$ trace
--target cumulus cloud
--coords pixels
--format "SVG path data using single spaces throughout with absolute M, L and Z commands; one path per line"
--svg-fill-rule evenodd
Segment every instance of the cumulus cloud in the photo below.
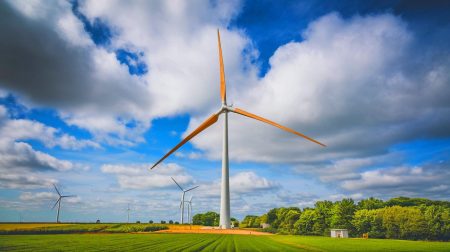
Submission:
M 2 3 L 1 23 L 0 30 L 9 35 L 0 42 L 0 53 L 4 56 L 0 60 L 0 75 L 4 86 L 34 104 L 54 107 L 66 123 L 87 129 L 99 140 L 114 145 L 129 145 L 143 141 L 142 134 L 148 129 L 152 118 L 190 112 L 196 113 L 210 109 L 208 104 L 215 103 L 218 92 L 217 82 L 218 78 L 217 57 L 206 57 L 217 54 L 215 29 L 227 23 L 236 11 L 237 2 L 232 1 L 213 3 L 206 1 L 187 4 L 180 2 L 176 4 L 164 2 L 121 2 L 81 1 L 78 12 L 86 16 L 86 23 L 102 20 L 113 33 L 108 45 L 98 46 L 93 43 L 78 17 L 73 13 L 71 2 L 57 1 L 53 3 L 38 1 L 32 4 L 25 4 L 11 1 Z M 223 35 L 229 40 L 225 48 L 232 81 L 247 79 L 246 72 L 257 71 L 250 63 L 250 58 L 240 52 L 252 46 L 242 33 L 223 30 Z M 131 75 L 128 71 L 128 67 L 116 58 L 118 49 L 137 52 L 139 62 L 148 66 L 149 72 L 141 76 Z M 122 18 L 124 11 L 134 19 Z M 22 74 L 24 65 L 28 74 Z M 149 10 L 156 15 L 148 15 Z
M 230 158 L 236 160 L 278 162 L 316 162 L 384 154 L 392 144 L 413 139 L 418 135 L 433 137 L 450 134 L 442 125 L 449 125 L 449 103 L 443 99 L 441 94 L 450 92 L 448 75 L 444 74 L 444 69 L 449 69 L 448 61 L 420 61 L 421 56 L 416 53 L 414 36 L 402 20 L 389 14 L 354 18 L 346 20 L 335 14 L 330 14 L 311 24 L 303 34 L 303 41 L 289 43 L 278 48 L 270 60 L 271 69 L 258 82 L 254 87 L 238 97 L 236 105 L 259 115 L 266 117 L 304 133 L 327 144 L 328 148 L 320 148 L 315 144 L 281 131 L 275 128 L 250 119 L 232 115 L 230 119 Z M 193 141 L 195 146 L 206 151 L 211 157 L 220 158 L 220 127 L 212 127 L 208 134 L 201 135 Z M 201 122 L 206 116 L 194 118 L 191 122 L 189 131 Z M 427 48 L 437 58 L 441 57 L 431 48 Z M 437 96 L 441 105 L 435 106 Z M 422 89 L 425 93 L 419 96 Z M 425 106 L 415 106 L 419 103 Z M 440 77 L 432 78 L 435 74 Z
M 0 106 L 0 170 L 2 175 L 0 175 L 0 186 L 4 188 L 25 189 L 31 189 L 51 186 L 56 180 L 43 174 L 43 172 L 50 171 L 67 171 L 76 168 L 83 168 L 85 167 L 66 160 L 61 160 L 42 151 L 35 150 L 29 143 L 23 142 L 27 140 L 36 140 L 41 142 L 49 148 L 57 146 L 66 149 L 78 149 L 88 147 L 98 147 L 98 144 L 89 140 L 83 140 L 79 141 L 72 136 L 65 134 L 59 134 L 57 129 L 50 127 L 38 122 L 24 119 L 10 119 L 6 107 Z
M 425 196 L 433 198 L 448 198 L 447 191 L 450 185 L 450 173 L 448 163 L 443 163 L 441 164 L 429 164 L 422 166 L 414 166 L 390 167 L 382 169 L 377 169 L 361 172 L 359 179 L 348 180 L 342 181 L 342 186 L 345 190 L 364 192 L 371 195 L 376 195 L 384 197 L 389 196 Z
M 158 169 L 148 171 L 149 165 L 120 165 L 108 164 L 102 165 L 101 170 L 104 173 L 112 174 L 116 175 L 117 181 L 121 189 L 143 189 L 162 188 L 173 187 L 174 184 L 170 177 L 172 177 L 181 185 L 189 184 L 193 182 L 193 178 L 188 174 L 186 172 L 183 167 L 173 163 L 170 163 L 166 165 L 162 164 Z
M 150 128 L 152 119 L 188 113 L 191 117 L 187 134 L 219 106 L 216 28 L 221 28 L 229 102 L 254 113 L 271 119 L 326 143 L 329 147 L 323 148 L 267 125 L 234 114 L 230 114 L 230 161 L 248 161 L 291 164 L 296 171 L 316 174 L 324 183 L 334 183 L 349 191 L 369 191 L 363 184 L 371 184 L 375 176 L 386 183 L 396 177 L 388 170 L 366 170 L 377 163 L 374 158 L 387 154 L 391 145 L 420 138 L 450 137 L 450 86 L 448 50 L 417 36 L 402 19 L 391 14 L 360 16 L 345 19 L 334 13 L 325 16 L 310 24 L 297 40 L 280 46 L 270 59 L 270 70 L 259 79 L 257 66 L 252 63 L 258 53 L 244 31 L 225 28 L 238 12 L 240 3 L 233 1 L 222 2 L 200 1 L 194 3 L 157 1 L 146 2 L 96 1 L 82 1 L 79 9 L 90 23 L 101 19 L 113 32 L 108 45 L 95 45 L 80 20 L 74 15 L 70 2 L 62 1 L 52 4 L 42 1 L 29 2 L 5 1 L 0 3 L 0 30 L 8 36 L 0 40 L 0 85 L 34 106 L 44 105 L 55 108 L 65 123 L 89 130 L 94 135 L 95 141 L 115 145 L 130 145 L 144 141 L 143 134 Z M 161 168 L 153 175 L 148 176 L 143 165 L 103 165 L 102 172 L 115 175 L 121 188 L 161 188 L 169 186 L 171 181 L 158 180 Z M 196 149 L 190 153 L 179 153 L 178 157 L 219 159 L 221 154 L 221 121 L 193 140 Z M 71 149 L 93 146 L 94 142 L 77 141 L 69 136 L 61 135 L 35 123 L 16 121 L 49 138 L 45 145 Z M 232 188 L 243 193 L 277 187 L 273 183 L 251 173 L 237 174 Z M 141 76 L 131 75 L 127 66 L 118 60 L 115 52 L 118 48 L 139 53 L 137 62 L 148 66 L 148 72 Z M 32 160 L 53 170 L 65 165 L 34 151 Z M 211 195 L 219 195 L 218 183 L 205 185 Z M 448 183 L 440 182 L 426 190 L 433 191 L 446 190 Z M 430 177 L 429 166 L 422 166 L 423 176 Z M 11 149 L 28 150 L 25 142 Z M 257 180 L 254 188 L 246 187 L 246 183 Z M 183 174 L 186 183 L 194 182 L 187 174 Z M 13 139 L 28 137 L 21 131 Z M 404 171 L 414 180 L 409 167 Z M 417 188 L 403 188 L 417 193 Z

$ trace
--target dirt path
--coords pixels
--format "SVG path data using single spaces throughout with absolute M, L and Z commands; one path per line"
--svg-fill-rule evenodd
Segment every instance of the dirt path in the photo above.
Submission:
M 250 235 L 273 235 L 270 233 L 260 232 L 247 230 L 235 229 L 224 229 L 226 230 L 218 229 L 191 229 L 193 230 L 187 229 L 181 229 L 177 230 L 161 230 L 154 233 L 188 233 L 209 234 L 229 234 Z

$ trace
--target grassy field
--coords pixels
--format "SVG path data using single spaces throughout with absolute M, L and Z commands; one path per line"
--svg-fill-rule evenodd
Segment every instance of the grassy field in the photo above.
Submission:
M 305 236 L 276 235 L 268 237 L 271 239 L 278 242 L 295 246 L 305 249 L 307 251 L 354 251 L 390 251 L 394 252 L 407 251 L 450 251 L 450 242 L 439 242 L 417 241 L 396 240 L 382 239 L 339 239 L 327 237 Z
M 199 234 L 94 234 L 64 234 L 60 235 L 0 235 L 0 251 L 73 251 L 197 251 L 201 250 L 208 251 L 298 251 L 295 247 L 274 241 L 263 236 L 229 235 Z
M 80 233 L 94 233 L 98 232 L 109 233 L 119 233 L 142 232 L 150 232 L 172 228 L 178 225 L 150 224 L 143 223 L 141 224 L 109 223 L 93 224 L 48 224 L 42 223 L 40 224 L 0 224 L 0 234 L 57 234 Z M 183 227 L 188 228 L 188 225 Z
M 60 234 L 58 235 L 0 235 L 0 251 L 125 251 L 439 251 L 450 251 L 450 243 L 436 242 L 388 240 L 370 239 L 366 240 L 360 239 L 336 239 L 324 237 L 284 236 L 280 235 L 268 236 L 233 235 L 201 234 Z
M 51 223 L 0 223 L 0 231 L 5 231 L 21 229 L 30 229 L 44 227 L 63 226 L 71 225 L 71 224 Z

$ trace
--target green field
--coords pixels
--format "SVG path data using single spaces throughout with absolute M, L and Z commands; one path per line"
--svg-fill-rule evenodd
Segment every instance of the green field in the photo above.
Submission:
M 285 236 L 280 235 L 268 236 L 238 235 L 198 234 L 64 234 L 52 235 L 0 235 L 0 251 L 201 251 L 320 251 L 450 251 L 450 243 L 437 242 L 386 240 L 371 239 L 367 240 L 359 239 L 335 239 L 323 237 Z

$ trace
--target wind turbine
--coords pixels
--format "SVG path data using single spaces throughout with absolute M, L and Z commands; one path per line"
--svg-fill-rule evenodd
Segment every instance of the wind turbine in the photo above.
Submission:
M 220 222 L 220 227 L 228 230 L 231 226 L 230 217 L 230 204 L 229 181 L 229 169 L 228 146 L 228 113 L 231 112 L 257 120 L 274 126 L 325 147 L 326 145 L 305 135 L 267 119 L 256 115 L 239 108 L 227 105 L 226 98 L 226 90 L 225 75 L 219 30 L 217 31 L 218 39 L 219 60 L 220 72 L 220 92 L 222 105 L 219 110 L 208 118 L 197 128 L 187 136 L 178 144 L 152 166 L 150 169 L 154 168 L 165 159 L 187 142 L 206 129 L 218 121 L 219 115 L 224 114 L 223 137 L 222 170 L 221 191 Z
M 184 201 L 188 203 L 188 223 L 191 224 L 192 224 L 192 199 L 193 198 L 192 194 L 189 201 Z
M 128 204 L 128 207 L 126 211 L 127 211 L 127 223 L 129 223 L 130 213 L 131 209 L 130 208 L 130 204 Z
M 59 219 L 60 211 L 61 202 L 62 198 L 72 197 L 76 197 L 76 195 L 61 195 L 61 194 L 57 188 L 55 184 L 53 184 L 54 187 L 56 191 L 59 196 L 58 200 L 57 200 L 52 208 L 53 210 L 58 204 L 57 217 L 56 222 L 59 223 Z
M 184 205 L 185 199 L 184 201 L 185 193 L 187 192 L 195 189 L 200 186 L 197 186 L 191 188 L 186 190 L 185 190 L 177 183 L 173 177 L 171 177 L 171 178 L 179 188 L 182 192 L 182 195 L 180 203 L 181 213 L 181 219 L 180 223 L 183 224 L 184 224 Z

